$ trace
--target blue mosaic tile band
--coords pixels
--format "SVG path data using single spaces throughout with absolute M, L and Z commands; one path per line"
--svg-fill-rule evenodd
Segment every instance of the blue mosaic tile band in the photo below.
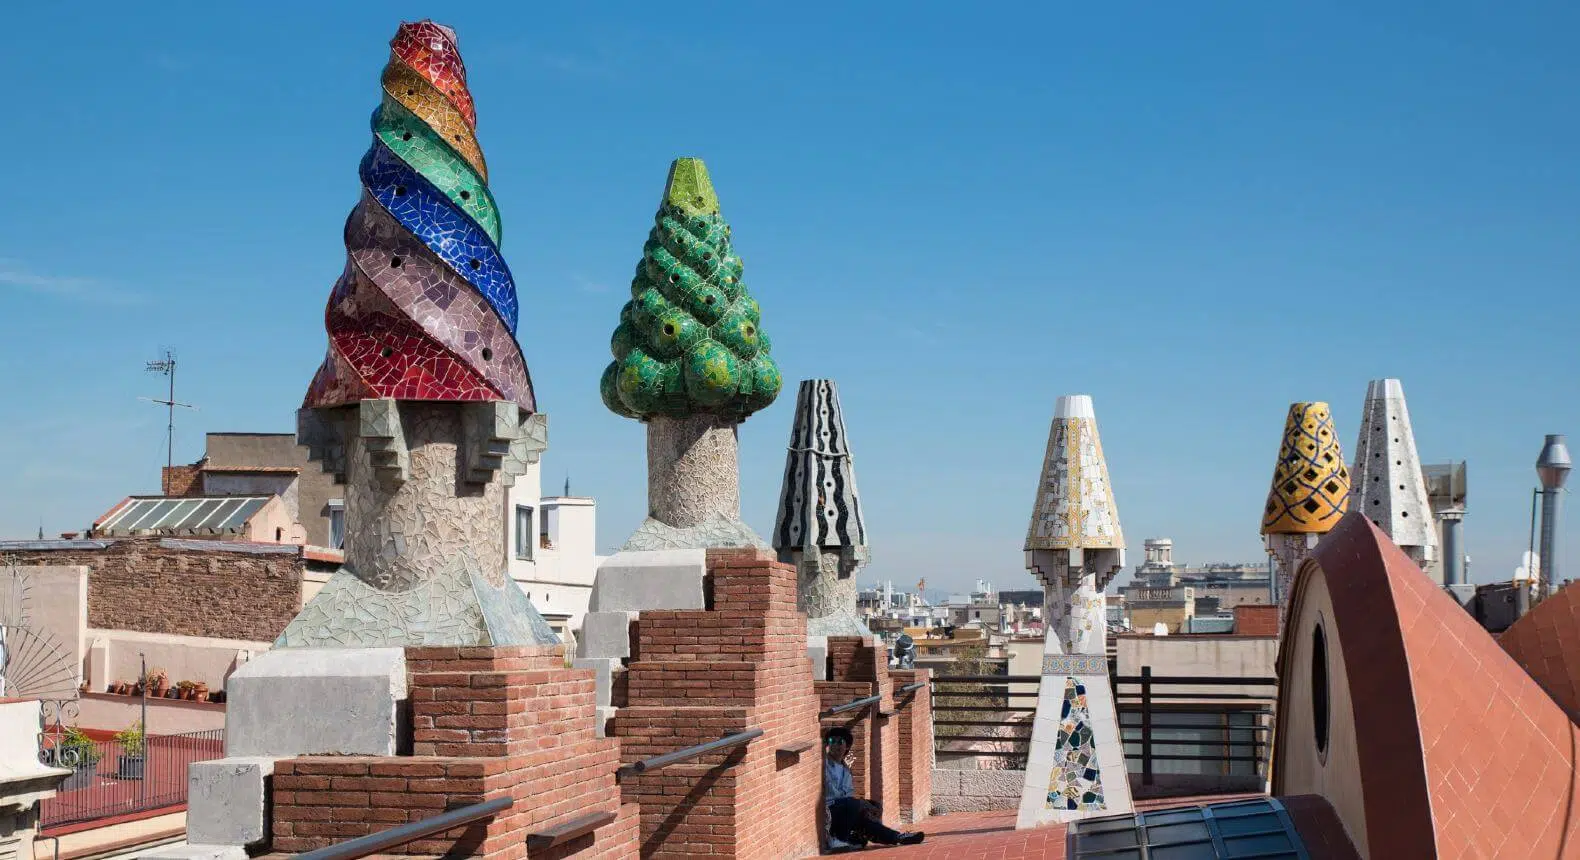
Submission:
M 1107 675 L 1107 658 L 1103 655 L 1045 655 L 1043 659 L 1042 676 L 1059 675 L 1072 676 Z
M 360 164 L 361 178 L 367 189 L 399 222 L 484 296 L 512 333 L 516 332 L 518 309 L 516 292 L 510 271 L 494 244 L 472 219 L 456 209 L 452 201 L 396 155 L 380 140 L 376 140 Z

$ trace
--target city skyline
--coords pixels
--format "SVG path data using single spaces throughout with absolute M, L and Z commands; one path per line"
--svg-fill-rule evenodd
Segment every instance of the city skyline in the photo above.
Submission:
M 1573 347 L 1580 171 L 1567 153 L 1580 123 L 1564 105 L 1580 69 L 1560 35 L 1578 15 L 1558 4 L 1490 12 L 1452 3 L 1425 20 L 1397 10 L 1297 11 L 1228 4 L 1206 9 L 1056 14 L 1029 5 L 1008 30 L 960 9 L 905 17 L 843 9 L 838 28 L 746 10 L 682 21 L 554 7 L 526 17 L 501 4 L 455 11 L 478 96 L 495 106 L 480 124 L 504 221 L 503 251 L 520 281 L 523 348 L 551 428 L 543 484 L 599 499 L 599 548 L 616 546 L 643 517 L 642 430 L 604 410 L 596 390 L 609 335 L 672 157 L 707 158 L 787 383 L 823 376 L 839 382 L 873 551 L 861 581 L 928 582 L 946 591 L 985 577 L 1004 589 L 1032 587 L 1020 554 L 1055 397 L 1092 394 L 1133 572 L 1145 536 L 1172 536 L 1181 559 L 1263 559 L 1257 527 L 1289 402 L 1327 400 L 1348 458 L 1368 380 L 1401 378 L 1424 462 L 1469 461 L 1465 540 L 1473 582 L 1507 578 L 1525 551 L 1535 462 L 1545 433 L 1580 433 L 1580 371 Z M 0 485 L 0 538 L 79 531 L 125 495 L 156 492 L 165 454 L 165 413 L 136 398 L 164 396 L 163 381 L 142 368 L 169 345 L 182 363 L 175 398 L 201 408 L 177 415 L 176 462 L 196 460 L 206 431 L 288 431 L 323 347 L 322 300 L 341 265 L 340 226 L 351 203 L 389 17 L 422 8 L 282 6 L 160 18 L 118 8 L 69 18 L 27 8 L 14 15 L 30 37 L 0 60 L 13 79 L 34 81 L 29 132 L 0 141 L 21 206 L 0 214 L 0 298 L 13 325 L 0 354 L 14 403 L 0 446 L 20 454 Z M 741 428 L 743 519 L 769 535 L 795 398 L 783 396 Z M 654 91 L 648 69 L 706 85 L 723 121 L 698 122 L 685 101 Z M 1564 569 L 1580 570 L 1580 527 L 1572 508 L 1563 526 Z M 103 82 L 123 67 L 148 83 L 133 100 Z M 709 58 L 651 48 L 688 39 L 710 46 Z

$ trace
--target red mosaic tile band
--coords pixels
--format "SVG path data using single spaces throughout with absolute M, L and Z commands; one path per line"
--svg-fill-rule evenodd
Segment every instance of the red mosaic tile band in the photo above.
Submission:
M 429 19 L 418 22 L 402 22 L 390 44 L 393 58 L 405 64 L 423 76 L 452 102 L 469 126 L 476 128 L 475 106 L 466 84 L 466 74 L 454 31 Z

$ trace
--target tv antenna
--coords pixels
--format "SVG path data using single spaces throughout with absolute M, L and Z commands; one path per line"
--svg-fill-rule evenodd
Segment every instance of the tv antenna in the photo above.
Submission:
M 139 399 L 166 406 L 168 418 L 167 429 L 167 469 L 173 467 L 173 450 L 174 410 L 177 406 L 197 410 L 195 405 L 174 401 L 174 395 L 177 361 L 173 351 L 165 348 L 163 359 L 146 362 L 145 371 L 164 374 L 169 379 L 168 399 L 141 397 Z

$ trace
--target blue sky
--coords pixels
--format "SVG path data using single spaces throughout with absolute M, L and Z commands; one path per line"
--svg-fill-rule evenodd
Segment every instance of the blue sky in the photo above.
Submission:
M 1578 10 L 1562 3 L 1126 4 L 538 4 L 288 3 L 24 6 L 11 10 L 0 72 L 10 84 L 5 207 L 0 210 L 0 361 L 10 404 L 0 425 L 0 537 L 79 529 L 125 494 L 154 492 L 164 455 L 164 413 L 137 398 L 162 391 L 142 364 L 168 344 L 180 355 L 179 397 L 202 408 L 178 418 L 177 461 L 200 456 L 203 431 L 285 431 L 324 349 L 323 306 L 344 259 L 339 230 L 352 205 L 387 42 L 399 20 L 435 15 L 458 30 L 521 300 L 521 338 L 552 433 L 543 483 L 600 499 L 600 545 L 620 544 L 645 513 L 641 425 L 606 412 L 596 391 L 613 327 L 672 157 L 707 160 L 788 384 L 785 396 L 741 427 L 744 516 L 765 535 L 770 530 L 797 379 L 828 375 L 841 385 L 875 560 L 864 578 L 958 588 L 979 577 L 1027 588 L 1020 550 L 1055 397 L 1091 393 L 1133 556 L 1146 536 L 1172 536 L 1180 560 L 1261 559 L 1257 525 L 1289 402 L 1329 400 L 1348 450 L 1369 378 L 1401 377 L 1424 459 L 1470 461 L 1470 511 L 1465 527 L 1474 580 L 1506 578 L 1526 544 L 1534 461 L 1546 432 L 1580 433 L 1580 173 Z M 1580 504 L 1568 505 L 1566 568 L 1580 574 Z

